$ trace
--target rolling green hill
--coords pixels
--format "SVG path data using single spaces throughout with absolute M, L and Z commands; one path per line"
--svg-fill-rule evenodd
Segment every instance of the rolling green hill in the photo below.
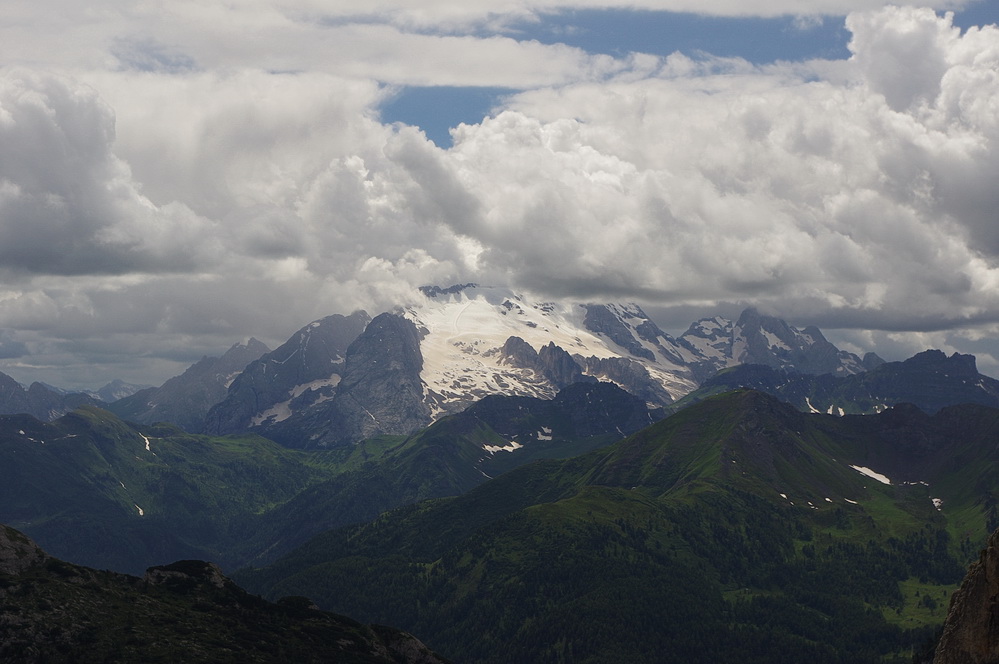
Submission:
M 354 446 L 324 451 L 292 450 L 257 436 L 202 436 L 189 434 L 171 425 L 134 426 L 103 410 L 89 406 L 47 424 L 28 416 L 0 416 L 0 520 L 25 531 L 53 554 L 76 563 L 138 574 L 150 565 L 181 558 L 209 559 L 229 569 L 252 562 L 267 562 L 324 530 L 370 520 L 385 510 L 425 499 L 459 494 L 508 469 L 543 456 L 569 456 L 607 444 L 646 425 L 651 420 L 643 402 L 607 383 L 570 386 L 552 400 L 517 397 L 492 397 L 409 437 L 379 437 Z
M 995 511 L 999 411 L 978 405 L 947 409 L 932 417 L 910 407 L 866 417 L 809 416 L 758 392 L 739 391 L 706 400 L 610 446 L 573 459 L 537 462 L 514 470 L 459 497 L 426 502 L 385 514 L 371 523 L 325 533 L 268 567 L 236 574 L 241 583 L 268 596 L 307 594 L 327 609 L 397 625 L 418 634 L 435 650 L 463 662 L 721 662 L 902 662 L 943 622 L 947 599 L 988 533 Z
M 231 547 L 251 517 L 286 501 L 326 473 L 311 459 L 258 437 L 209 438 L 191 435 L 171 426 L 132 427 L 105 411 L 88 406 L 47 425 L 27 416 L 0 416 L 0 518 L 29 534 L 55 555 L 95 567 L 138 573 L 153 564 L 181 558 L 204 558 L 232 564 Z

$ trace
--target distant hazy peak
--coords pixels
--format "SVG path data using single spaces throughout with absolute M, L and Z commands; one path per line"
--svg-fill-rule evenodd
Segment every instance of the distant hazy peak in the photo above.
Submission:
M 434 285 L 420 286 L 419 290 L 428 297 L 433 298 L 443 295 L 449 295 L 459 293 L 466 289 L 479 287 L 477 283 L 468 283 L 464 284 L 456 284 L 446 287 Z

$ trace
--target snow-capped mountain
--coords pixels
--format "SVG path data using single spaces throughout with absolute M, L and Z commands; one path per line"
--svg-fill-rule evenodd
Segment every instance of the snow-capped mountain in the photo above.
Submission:
M 736 323 L 715 317 L 697 322 L 679 339 L 664 332 L 636 304 L 585 304 L 544 301 L 503 289 L 466 284 L 446 288 L 425 287 L 423 302 L 369 319 L 365 312 L 320 319 L 301 329 L 285 345 L 249 364 L 229 389 L 227 397 L 207 414 L 205 430 L 215 434 L 255 430 L 293 446 L 326 446 L 342 444 L 382 433 L 407 434 L 447 414 L 458 412 L 486 395 L 499 394 L 550 398 L 573 382 L 602 380 L 615 383 L 655 407 L 663 406 L 695 389 L 703 379 L 721 368 L 749 361 L 809 372 L 853 373 L 864 369 L 861 359 L 839 351 L 814 328 L 799 331 L 778 320 L 747 309 Z
M 841 351 L 825 339 L 820 330 L 812 325 L 799 331 L 779 318 L 763 315 L 751 308 L 745 310 L 736 322 L 718 317 L 704 318 L 694 323 L 679 339 L 680 343 L 697 350 L 697 358 L 693 362 L 692 367 L 699 383 L 721 369 L 742 364 L 759 364 L 806 374 L 833 374 L 843 376 L 861 373 L 875 367 L 883 362 L 876 354 L 870 353 L 862 359 L 852 353 Z
M 459 289 L 425 289 L 426 303 L 406 309 L 402 315 L 415 323 L 422 336 L 423 368 L 420 375 L 433 416 L 457 411 L 488 394 L 511 394 L 550 398 L 565 385 L 585 377 L 623 383 L 624 388 L 644 392 L 647 399 L 660 406 L 698 386 L 685 360 L 685 349 L 663 332 L 635 305 L 582 305 L 570 303 L 537 301 L 504 289 L 468 285 Z

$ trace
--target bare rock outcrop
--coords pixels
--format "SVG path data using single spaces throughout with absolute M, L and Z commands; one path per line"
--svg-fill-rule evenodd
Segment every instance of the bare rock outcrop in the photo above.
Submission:
M 959 590 L 953 595 L 942 635 L 934 656 L 933 664 L 999 664 L 999 530 L 989 538 L 987 549 L 982 552 L 979 561 L 972 564 Z
M 13 576 L 20 574 L 31 567 L 44 563 L 48 557 L 31 539 L 14 529 L 4 525 L 0 525 L 0 573 Z

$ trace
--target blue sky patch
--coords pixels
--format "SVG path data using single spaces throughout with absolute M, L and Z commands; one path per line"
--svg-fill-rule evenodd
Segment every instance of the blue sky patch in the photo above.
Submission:
M 701 52 L 723 57 L 741 57 L 755 64 L 762 64 L 782 60 L 798 61 L 813 58 L 835 59 L 849 57 L 846 47 L 850 34 L 845 30 L 843 17 L 819 19 L 813 22 L 801 21 L 788 17 L 772 19 L 708 17 L 694 14 L 644 11 L 599 10 L 575 10 L 549 16 L 539 24 L 521 26 L 521 37 L 545 43 L 562 43 L 580 48 L 588 52 L 624 56 L 633 51 L 665 56 L 678 51 L 691 56 Z
M 516 91 L 505 88 L 436 86 L 432 87 L 410 87 L 404 88 L 380 108 L 382 121 L 386 123 L 399 122 L 420 127 L 438 147 L 449 148 L 452 144 L 449 130 L 463 122 L 471 124 L 480 122 L 503 97 Z
M 622 57 L 634 52 L 665 56 L 678 51 L 692 57 L 703 54 L 725 57 L 740 57 L 754 64 L 815 59 L 846 59 L 850 54 L 847 45 L 851 36 L 842 17 L 821 17 L 802 19 L 787 16 L 775 18 L 746 18 L 712 17 L 686 13 L 614 10 L 572 10 L 542 16 L 541 22 L 514 25 L 512 36 L 520 40 L 534 40 L 547 44 L 560 43 L 579 48 L 589 53 Z M 452 144 L 449 130 L 461 123 L 477 124 L 506 96 L 517 91 L 503 88 L 457 87 L 409 87 L 402 90 L 380 108 L 382 120 L 387 123 L 398 122 L 420 127 L 435 144 L 448 149 Z M 954 24 L 962 28 L 999 22 L 999 1 L 985 0 L 955 14 Z

